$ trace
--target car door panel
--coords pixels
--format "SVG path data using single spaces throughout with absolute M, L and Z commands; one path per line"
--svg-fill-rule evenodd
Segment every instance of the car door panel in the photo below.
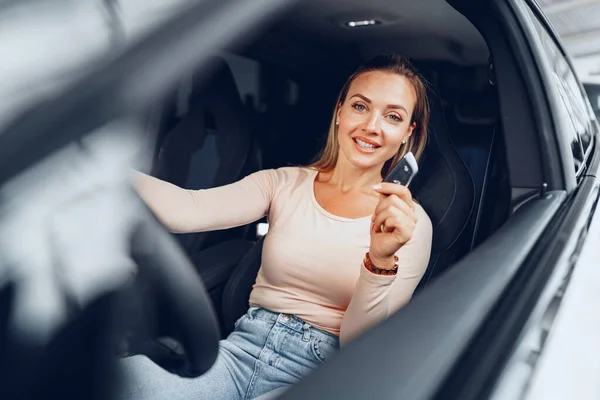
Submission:
M 524 345 L 521 351 L 522 356 L 530 355 L 531 360 L 536 360 L 532 363 L 529 379 L 525 382 L 527 390 L 524 399 L 529 400 L 556 398 L 575 398 L 579 400 L 598 399 L 600 395 L 597 376 L 600 368 L 600 315 L 597 311 L 596 299 L 600 288 L 600 270 L 597 263 L 600 258 L 600 213 L 593 210 L 581 221 L 588 229 L 582 229 L 579 236 L 574 235 L 570 246 L 574 251 L 565 253 L 554 274 L 554 282 L 545 289 L 545 298 L 540 297 L 538 307 L 541 315 L 537 319 L 537 325 L 531 324 L 526 335 L 538 340 L 522 341 Z M 594 178 L 585 178 L 595 180 L 596 190 L 590 198 L 595 208 L 598 195 L 598 180 Z M 523 370 L 523 360 L 515 353 L 515 367 Z M 513 379 L 506 382 L 507 386 L 517 386 Z
M 565 215 L 562 222 L 554 229 L 555 235 L 546 235 L 545 254 L 531 268 L 536 270 L 536 274 L 529 277 L 526 285 L 521 285 L 519 298 L 512 302 L 513 315 L 522 314 L 519 323 L 512 323 L 513 342 L 509 346 L 512 350 L 499 379 L 493 398 L 504 398 L 507 392 L 520 388 L 524 394 L 529 386 L 529 382 L 536 370 L 540 355 L 544 356 L 546 340 L 552 334 L 554 322 L 565 292 L 570 290 L 571 275 L 579 273 L 577 269 L 581 266 L 586 270 L 591 259 L 588 251 L 587 260 L 580 260 L 584 246 L 592 246 L 596 254 L 600 257 L 600 248 L 597 244 L 598 228 L 591 232 L 590 228 L 593 220 L 598 218 L 597 206 L 600 189 L 598 178 L 588 176 L 583 179 L 577 191 L 565 206 Z M 569 341 L 561 345 L 569 347 L 574 344 Z M 556 385 L 562 386 L 564 383 L 562 379 Z M 510 321 L 505 319 L 507 327 Z

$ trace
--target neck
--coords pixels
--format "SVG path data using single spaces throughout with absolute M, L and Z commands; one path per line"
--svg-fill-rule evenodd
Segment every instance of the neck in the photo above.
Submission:
M 371 189 L 372 186 L 381 182 L 381 166 L 368 169 L 361 169 L 352 165 L 343 157 L 338 157 L 338 163 L 331 173 L 329 180 L 329 183 L 337 186 L 342 193 L 346 193 L 354 191 L 361 191 L 367 189 Z

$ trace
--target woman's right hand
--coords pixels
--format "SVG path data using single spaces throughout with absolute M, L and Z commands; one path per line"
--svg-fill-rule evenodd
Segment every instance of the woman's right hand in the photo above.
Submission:
M 417 221 L 411 192 L 406 186 L 393 183 L 384 182 L 373 187 L 380 195 L 379 202 L 372 217 L 371 232 L 371 239 L 369 253 L 370 258 L 374 265 L 380 268 L 391 268 L 395 265 L 394 256 L 402 246 L 410 240 L 414 232 Z

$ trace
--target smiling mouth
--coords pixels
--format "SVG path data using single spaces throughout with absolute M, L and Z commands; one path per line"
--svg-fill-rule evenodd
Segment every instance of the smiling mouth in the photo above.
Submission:
M 358 147 L 366 151 L 373 151 L 380 147 L 382 147 L 381 146 L 369 143 L 368 143 L 357 138 L 353 138 L 354 142 L 358 145 Z

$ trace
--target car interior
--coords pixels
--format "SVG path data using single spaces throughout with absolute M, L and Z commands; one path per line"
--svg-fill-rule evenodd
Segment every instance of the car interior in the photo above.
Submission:
M 426 80 L 431 113 L 428 142 L 416 177 L 409 187 L 434 224 L 431 259 L 413 301 L 492 237 L 531 201 L 540 197 L 540 188 L 557 189 L 538 147 L 535 96 L 530 97 L 531 71 L 520 68 L 513 48 L 523 48 L 499 17 L 502 10 L 488 1 L 472 6 L 466 1 L 423 0 L 413 1 L 306 0 L 295 3 L 272 19 L 215 51 L 198 68 L 179 75 L 166 93 L 143 110 L 146 142 L 150 142 L 146 173 L 188 189 L 205 189 L 230 183 L 261 169 L 311 164 L 323 145 L 339 89 L 356 66 L 376 54 L 394 52 L 407 56 Z M 231 333 L 234 323 L 247 309 L 249 296 L 260 266 L 262 240 L 269 227 L 266 218 L 246 226 L 227 230 L 173 236 L 202 279 L 217 316 L 221 338 Z M 180 372 L 185 353 L 172 328 L 179 315 L 164 312 L 156 322 L 157 339 L 133 332 L 122 354 L 143 353 L 168 370 Z
M 431 260 L 416 294 L 490 236 L 509 218 L 511 210 L 511 191 L 494 68 L 485 40 L 468 20 L 443 0 L 393 3 L 377 0 L 366 6 L 360 1 L 326 1 L 303 1 L 253 40 L 231 46 L 213 56 L 202 72 L 185 75 L 153 112 L 150 134 L 155 141 L 150 174 L 187 189 L 205 189 L 234 182 L 259 169 L 296 165 L 310 165 L 323 143 L 338 91 L 346 78 L 361 61 L 382 52 L 396 52 L 408 56 L 428 83 L 428 96 L 431 112 L 428 144 L 420 164 L 420 171 L 411 185 L 412 192 L 431 218 L 434 230 Z M 248 226 L 223 231 L 175 235 L 202 277 L 219 317 L 223 338 L 233 329 L 233 322 L 246 311 L 250 292 L 260 265 L 261 238 L 269 221 L 263 220 Z M 175 348 L 158 346 L 161 350 L 153 356 L 157 362 L 177 356 Z M 372 25 L 350 26 L 357 21 L 374 21 Z

